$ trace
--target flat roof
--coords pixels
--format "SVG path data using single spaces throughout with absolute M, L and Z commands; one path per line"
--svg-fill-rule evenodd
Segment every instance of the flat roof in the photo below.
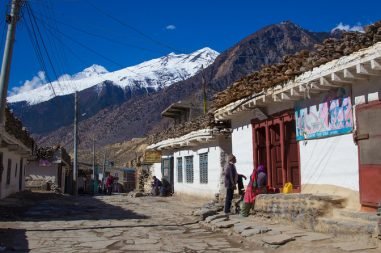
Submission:
M 162 117 L 176 118 L 183 114 L 185 113 L 183 112 L 189 111 L 192 106 L 190 104 L 179 101 L 180 102 L 173 103 L 169 106 L 161 113 Z

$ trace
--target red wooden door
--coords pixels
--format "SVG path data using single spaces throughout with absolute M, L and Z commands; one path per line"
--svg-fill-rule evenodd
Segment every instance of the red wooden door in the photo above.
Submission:
M 283 186 L 282 171 L 282 164 L 281 147 L 280 130 L 280 126 L 279 124 L 275 124 L 270 127 L 270 142 L 271 164 L 271 171 L 272 179 L 271 185 L 274 187 L 279 188 Z
M 381 102 L 376 102 L 356 107 L 357 127 L 357 139 L 359 154 L 359 180 L 360 200 L 362 205 L 372 207 L 376 207 L 381 201 L 381 154 L 380 150 L 381 144 Z
M 256 129 L 256 136 L 257 150 L 257 154 L 255 157 L 257 163 L 255 164 L 259 165 L 261 164 L 265 166 L 267 165 L 266 148 L 266 132 L 265 127 L 261 127 Z
M 295 120 L 291 120 L 293 121 L 285 122 L 285 149 L 286 169 L 287 173 L 286 180 L 287 182 L 291 182 L 293 185 L 294 189 L 300 189 L 300 176 L 299 157 L 298 144 L 296 140 L 296 135 Z

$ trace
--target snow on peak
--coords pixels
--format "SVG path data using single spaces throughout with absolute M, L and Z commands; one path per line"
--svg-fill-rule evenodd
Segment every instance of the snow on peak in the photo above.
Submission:
M 128 89 L 138 86 L 142 88 L 160 89 L 169 86 L 174 83 L 187 79 L 195 74 L 200 70 L 202 66 L 205 68 L 214 62 L 219 53 L 207 47 L 206 47 L 189 54 L 181 54 L 171 53 L 165 56 L 140 63 L 140 64 L 112 72 L 110 72 L 102 66 L 95 64 L 74 75 L 64 75 L 57 80 L 51 83 L 45 84 L 35 89 L 22 92 L 8 97 L 8 102 L 11 103 L 25 101 L 30 104 L 37 104 L 54 98 L 54 93 L 58 96 L 66 95 L 89 88 L 108 80 L 123 88 Z
M 93 64 L 93 65 L 87 68 L 86 68 L 81 72 L 77 73 L 72 76 L 72 79 L 79 80 L 77 79 L 82 79 L 84 78 L 97 76 L 109 73 L 109 71 L 101 65 Z

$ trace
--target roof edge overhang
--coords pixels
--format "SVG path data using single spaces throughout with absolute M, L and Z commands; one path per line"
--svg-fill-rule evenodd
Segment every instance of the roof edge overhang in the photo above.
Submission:
M 213 129 L 202 129 L 194 131 L 193 131 L 180 137 L 174 138 L 170 138 L 148 146 L 146 150 L 165 150 L 178 149 L 180 148 L 196 146 L 200 144 L 209 143 L 216 140 L 216 136 L 219 135 L 215 133 Z
M 4 148 L 12 152 L 14 152 L 18 153 L 22 156 L 24 156 L 26 157 L 31 155 L 32 153 L 32 149 L 28 147 L 15 137 L 12 135 L 6 132 L 4 128 L 1 128 L 0 133 L 0 148 Z
M 236 115 L 245 111 L 249 111 L 255 108 L 259 108 L 274 103 L 296 101 L 305 98 L 309 98 L 311 93 L 319 93 L 343 86 L 353 84 L 355 81 L 368 79 L 371 76 L 381 76 L 381 41 L 372 46 L 358 51 L 349 55 L 331 61 L 304 73 L 298 76 L 293 80 L 269 88 L 259 93 L 255 93 L 248 97 L 241 99 L 215 110 L 214 114 L 216 120 L 226 120 L 231 119 Z

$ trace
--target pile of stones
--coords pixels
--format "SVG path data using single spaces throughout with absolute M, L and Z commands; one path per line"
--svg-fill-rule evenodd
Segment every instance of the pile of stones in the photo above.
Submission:
M 301 74 L 314 68 L 333 60 L 353 53 L 362 49 L 367 48 L 381 41 L 381 20 L 375 23 L 366 27 L 364 33 L 356 32 L 344 32 L 341 39 L 329 38 L 323 41 L 323 43 L 315 46 L 315 50 L 311 52 L 303 50 L 293 55 L 285 56 L 281 63 L 271 65 L 263 66 L 261 70 L 255 72 L 239 80 L 227 89 L 215 95 L 212 106 L 214 110 L 238 100 L 260 92 L 266 89 L 274 86 L 283 84 Z
M 176 138 L 184 135 L 196 130 L 202 129 L 213 128 L 214 124 L 214 119 L 213 114 L 207 114 L 196 118 L 194 120 L 186 122 L 182 124 L 176 125 L 163 131 L 154 134 L 150 136 L 149 141 L 150 144 L 157 143 L 163 140 L 171 138 Z

